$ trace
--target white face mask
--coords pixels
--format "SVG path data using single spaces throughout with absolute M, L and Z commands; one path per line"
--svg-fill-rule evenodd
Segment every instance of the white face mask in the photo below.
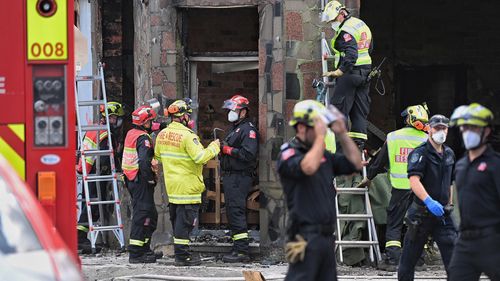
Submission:
M 469 130 L 462 132 L 462 137 L 464 144 L 465 148 L 468 150 L 474 149 L 480 146 L 481 142 L 481 134 L 479 133 L 474 132 L 470 130 Z
M 446 140 L 447 135 L 445 131 L 444 130 L 440 130 L 432 134 L 432 137 L 433 141 L 440 145 L 443 144 Z
M 236 112 L 231 110 L 230 112 L 229 110 L 228 117 L 228 121 L 230 122 L 234 122 L 238 120 L 239 118 L 239 114 Z
M 334 21 L 331 25 L 332 29 L 336 31 L 338 31 L 340 27 L 341 23 L 337 21 Z

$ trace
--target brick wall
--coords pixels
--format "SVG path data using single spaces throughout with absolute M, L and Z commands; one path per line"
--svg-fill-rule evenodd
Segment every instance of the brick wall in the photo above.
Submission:
M 198 71 L 199 87 L 198 91 L 200 108 L 198 116 L 198 120 L 199 132 L 202 138 L 208 142 L 212 140 L 212 129 L 215 127 L 221 128 L 227 131 L 230 129 L 231 125 L 227 120 L 226 110 L 221 109 L 224 101 L 230 98 L 237 92 L 249 99 L 250 103 L 250 114 L 256 126 L 258 123 L 258 107 L 259 103 L 258 94 L 258 75 L 257 70 L 251 70 L 247 71 L 217 74 L 212 73 L 211 65 L 208 61 L 203 63 L 198 63 Z M 210 114 L 208 109 L 209 105 L 216 111 Z
M 123 80 L 122 73 L 122 26 L 121 24 L 122 20 L 122 5 L 121 1 L 102 0 L 102 26 L 103 48 L 103 56 L 102 61 L 106 64 L 105 73 L 107 92 L 109 100 L 121 101 Z
M 100 7 L 101 11 L 102 55 L 102 60 L 105 64 L 105 75 L 108 100 L 117 101 L 127 104 L 130 108 L 134 108 L 134 88 L 133 67 L 134 63 L 133 52 L 134 35 L 133 10 L 132 2 L 128 1 L 119 1 L 103 0 Z
M 321 40 L 321 24 L 319 20 L 320 10 L 319 1 L 307 1 L 291 0 L 285 2 L 284 6 L 285 28 L 283 36 L 286 50 L 284 66 L 286 74 L 286 105 L 284 114 L 286 122 L 290 119 L 294 104 L 299 100 L 308 99 L 315 99 L 316 95 L 315 90 L 311 87 L 313 79 L 322 77 L 320 38 Z M 294 130 L 288 130 L 287 138 L 294 134 Z

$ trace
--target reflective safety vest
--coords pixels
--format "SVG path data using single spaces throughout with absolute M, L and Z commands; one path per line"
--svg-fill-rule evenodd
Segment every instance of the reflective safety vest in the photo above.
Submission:
M 123 155 L 122 160 L 122 168 L 123 172 L 129 181 L 134 181 L 136 177 L 139 170 L 139 160 L 137 150 L 137 139 L 143 135 L 147 135 L 151 139 L 148 133 L 145 131 L 134 128 L 128 131 L 125 139 Z
M 364 65 L 371 65 L 372 61 L 369 53 L 369 49 L 371 44 L 372 39 L 372 35 L 371 31 L 367 25 L 363 21 L 355 17 L 351 17 L 345 20 L 341 28 L 337 31 L 335 35 L 331 41 L 331 46 L 335 54 L 335 63 L 334 65 L 337 69 L 341 57 L 345 56 L 345 54 L 339 50 L 335 49 L 335 42 L 337 38 L 342 31 L 346 32 L 353 36 L 357 43 L 358 51 L 358 57 L 355 63 L 355 66 Z
M 411 127 L 406 127 L 387 134 L 387 144 L 390 170 L 389 176 L 391 184 L 394 188 L 401 189 L 410 189 L 409 180 L 407 176 L 407 159 L 410 152 L 422 143 L 427 141 L 428 135 L 424 132 Z
M 90 131 L 86 133 L 84 138 L 82 142 L 82 148 L 85 150 L 97 150 L 99 149 L 97 139 L 97 132 L 95 131 Z M 96 156 L 86 156 L 85 159 L 86 172 L 89 173 L 91 171 L 96 159 Z M 106 140 L 108 136 L 107 131 L 104 131 L 99 134 L 99 144 Z M 77 170 L 78 173 L 83 173 L 83 170 L 81 158 L 80 158 L 78 163 Z
M 165 182 L 167 192 L 170 203 L 177 204 L 196 204 L 201 203 L 201 195 L 205 188 L 202 173 L 203 165 L 216 156 L 220 150 L 219 146 L 212 143 L 206 148 L 201 144 L 197 135 L 185 126 L 178 122 L 174 121 L 166 128 L 161 131 L 156 138 L 155 149 L 155 158 L 162 162 Z

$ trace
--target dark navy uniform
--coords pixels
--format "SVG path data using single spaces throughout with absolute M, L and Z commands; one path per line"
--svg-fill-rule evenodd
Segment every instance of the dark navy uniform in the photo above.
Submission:
M 450 280 L 479 280 L 480 275 L 483 271 L 491 280 L 500 280 L 500 159 L 500 155 L 489 146 L 483 154 L 471 162 L 467 155 L 457 162 L 455 173 L 458 201 L 461 220 L 460 227 L 460 233 L 455 247 L 450 265 Z
M 449 274 L 449 264 L 451 257 L 455 240 L 457 235 L 454 224 L 448 212 L 444 217 L 437 218 L 429 211 L 421 200 L 414 196 L 414 201 L 408 210 L 408 219 L 411 223 L 404 239 L 403 249 L 398 270 L 398 280 L 413 280 L 416 265 L 428 240 L 430 234 L 436 242 L 439 248 L 445 269 Z M 428 141 L 414 149 L 409 155 L 408 159 L 408 177 L 415 176 L 419 176 L 421 182 L 429 196 L 440 203 L 444 206 L 448 205 L 450 197 L 450 188 L 453 177 L 453 166 L 455 162 L 454 152 L 448 147 L 443 144 L 443 152 L 439 153 L 435 150 L 431 143 Z
M 133 214 L 132 215 L 132 224 L 131 228 L 130 239 L 141 241 L 145 242 L 143 246 L 133 245 L 128 246 L 131 257 L 138 257 L 148 252 L 152 252 L 150 246 L 152 234 L 156 230 L 158 215 L 154 200 L 154 190 L 156 183 L 155 176 L 151 166 L 151 162 L 154 156 L 154 151 L 152 142 L 148 135 L 140 135 L 137 140 L 137 150 L 139 162 L 139 171 L 137 176 L 134 181 L 129 181 L 125 176 L 127 189 L 129 190 L 131 197 Z
M 248 254 L 248 237 L 246 217 L 246 199 L 248 194 L 253 186 L 254 174 L 257 164 L 259 133 L 251 121 L 247 117 L 234 126 L 224 140 L 224 144 L 232 148 L 230 154 L 222 154 L 221 161 L 221 168 L 223 172 L 223 183 L 227 217 L 231 230 L 234 243 L 233 251 L 244 254 Z
M 335 48 L 345 54 L 345 56 L 341 56 L 338 67 L 344 74 L 337 78 L 331 103 L 339 109 L 345 115 L 350 118 L 351 124 L 351 130 L 354 134 L 350 134 L 358 144 L 367 139 L 367 117 L 369 113 L 371 100 L 369 96 L 369 89 L 370 85 L 367 81 L 368 74 L 371 70 L 371 65 L 363 65 L 355 66 L 358 56 L 358 45 L 354 37 L 345 31 L 341 31 L 335 42 Z M 373 48 L 373 42 L 370 46 L 370 54 Z
M 335 241 L 334 230 L 336 220 L 335 197 L 336 193 L 332 180 L 335 175 L 351 174 L 357 171 L 354 165 L 342 154 L 332 154 L 325 150 L 318 172 L 311 176 L 305 175 L 300 167 L 300 163 L 309 149 L 295 137 L 289 142 L 284 144 L 280 153 L 277 168 L 284 191 L 289 212 L 288 239 L 293 240 L 296 234 L 301 234 L 308 243 L 304 260 L 290 265 L 285 280 L 315 281 L 322 280 L 337 280 L 334 246 Z

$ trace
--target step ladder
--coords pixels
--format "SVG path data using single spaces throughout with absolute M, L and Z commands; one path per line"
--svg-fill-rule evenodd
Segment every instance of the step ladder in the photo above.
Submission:
M 80 118 L 80 111 L 82 107 L 91 107 L 95 109 L 99 112 L 99 107 L 104 106 L 106 109 L 107 100 L 103 68 L 103 64 L 99 62 L 98 69 L 98 74 L 90 76 L 76 76 L 75 91 L 77 125 L 79 152 L 82 163 L 82 174 L 77 176 L 78 180 L 82 185 L 85 195 L 80 201 L 87 206 L 88 225 L 92 250 L 95 254 L 95 245 L 99 234 L 108 231 L 112 231 L 119 243 L 122 249 L 125 247 L 120 207 L 121 203 L 118 188 L 118 176 L 116 172 L 109 120 L 108 111 L 104 110 L 105 114 L 106 124 L 90 125 L 82 125 Z M 90 100 L 79 100 L 78 93 L 78 83 L 92 83 L 99 80 L 101 89 L 102 99 Z M 109 149 L 105 150 L 100 150 L 99 137 L 97 137 L 97 149 L 86 150 L 82 143 L 85 133 L 92 131 L 96 131 L 98 136 L 103 132 L 107 132 L 107 140 Z M 116 224 L 108 225 L 104 225 L 103 208 L 104 205 L 114 205 L 114 209 L 116 218 Z M 100 157 L 109 157 L 111 169 L 110 174 L 104 175 L 100 174 Z M 96 173 L 91 175 L 85 166 L 85 157 L 95 157 Z M 107 188 L 111 182 L 112 190 L 112 197 L 107 200 L 103 200 L 101 194 L 101 188 Z M 97 194 L 97 198 L 90 198 L 89 187 L 89 182 L 96 182 Z M 92 218 L 92 210 L 91 206 L 98 206 L 100 217 L 98 221 L 94 222 Z
M 375 263 L 381 261 L 381 254 L 370 201 L 368 188 L 357 188 L 353 187 L 349 188 L 337 188 L 335 178 L 334 181 L 334 185 L 336 188 L 335 204 L 337 216 L 336 225 L 336 250 L 339 250 L 340 263 L 344 261 L 343 254 L 343 248 L 369 248 L 370 262 Z M 356 241 L 342 240 L 342 234 L 340 224 L 341 221 L 367 221 L 368 236 L 368 240 L 358 240 Z M 364 196 L 365 214 L 340 214 L 339 210 L 338 197 L 341 194 L 350 194 Z M 322 31 L 320 40 L 322 69 L 323 73 L 327 72 L 329 62 L 335 61 L 335 57 L 331 52 L 330 47 L 326 39 L 325 32 Z M 323 77 L 323 81 L 326 93 L 322 95 L 318 92 L 318 94 L 321 98 L 320 102 L 327 106 L 329 105 L 329 99 L 336 83 L 336 79 L 330 82 L 328 77 Z M 366 167 L 363 167 L 362 172 L 363 178 L 365 178 L 367 174 Z M 365 161 L 365 154 L 361 152 L 362 160 Z M 323 11 L 326 1 L 321 1 Z
M 374 220 L 370 202 L 369 191 L 367 187 L 363 188 L 358 188 L 352 187 L 350 188 L 336 188 L 335 204 L 337 213 L 336 230 L 336 246 L 339 251 L 340 262 L 343 262 L 343 248 L 369 248 L 369 256 L 372 263 L 378 263 L 382 259 Z M 364 199 L 366 214 L 341 214 L 339 211 L 338 196 L 341 194 L 352 194 L 362 196 L 364 196 Z M 367 221 L 368 236 L 368 240 L 342 240 L 342 234 L 340 224 L 341 221 Z M 364 179 L 367 176 L 366 167 L 363 167 L 362 174 Z M 364 153 L 362 153 L 362 160 L 365 161 Z

